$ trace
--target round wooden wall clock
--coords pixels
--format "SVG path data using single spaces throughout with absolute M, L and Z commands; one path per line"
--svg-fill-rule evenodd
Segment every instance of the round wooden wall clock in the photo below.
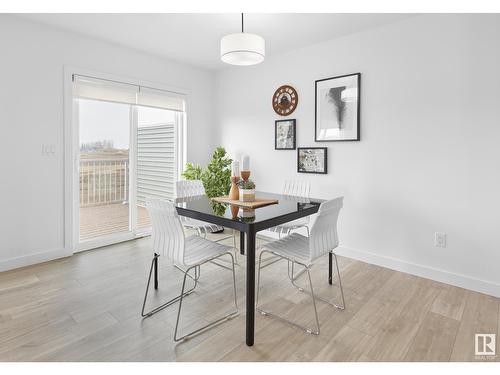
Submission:
M 287 116 L 291 114 L 296 108 L 298 103 L 298 95 L 295 89 L 288 85 L 283 85 L 276 90 L 273 96 L 272 103 L 273 108 L 276 113 L 281 116 Z

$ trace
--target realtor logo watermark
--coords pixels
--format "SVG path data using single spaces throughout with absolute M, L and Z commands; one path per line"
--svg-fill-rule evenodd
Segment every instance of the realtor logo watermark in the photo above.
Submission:
M 484 359 L 492 359 L 492 357 L 496 357 L 496 334 L 475 334 L 475 355 Z

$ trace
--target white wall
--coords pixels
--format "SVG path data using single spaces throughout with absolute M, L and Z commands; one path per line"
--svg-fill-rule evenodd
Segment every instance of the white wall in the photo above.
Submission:
M 284 178 L 303 178 L 312 181 L 312 195 L 319 198 L 346 197 L 340 221 L 341 252 L 348 256 L 500 296 L 500 15 L 423 15 L 378 28 L 305 48 L 267 60 L 256 67 L 234 67 L 218 73 L 216 77 L 216 112 L 217 140 L 234 155 L 244 152 L 250 154 L 252 174 L 259 189 L 280 192 Z M 314 143 L 314 80 L 356 72 L 362 72 L 361 125 L 361 142 Z M 300 104 L 290 118 L 297 118 L 298 146 L 328 146 L 328 176 L 296 174 L 296 151 L 274 151 L 274 120 L 280 118 L 272 111 L 271 98 L 274 90 L 282 84 L 290 84 L 298 90 Z M 435 231 L 447 232 L 447 248 L 438 248 L 433 246 Z
M 10 15 L 0 15 L 0 173 L 0 271 L 10 268 L 50 259 L 63 255 L 64 238 L 63 133 L 63 66 L 67 65 L 181 88 L 188 90 L 188 161 L 206 162 L 212 150 L 213 99 L 213 74 L 205 71 L 165 60 L 146 54 L 44 26 Z M 41 148 L 42 144 L 55 145 L 55 155 L 42 157 Z

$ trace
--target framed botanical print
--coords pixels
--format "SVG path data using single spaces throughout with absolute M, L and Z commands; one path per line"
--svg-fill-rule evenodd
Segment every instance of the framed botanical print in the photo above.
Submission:
M 298 147 L 297 150 L 297 173 L 306 173 L 327 174 L 327 147 L 314 147 L 302 148 Z
M 296 147 L 296 119 L 288 119 L 286 120 L 275 120 L 275 150 L 294 150 Z
M 315 142 L 336 141 L 360 141 L 360 95 L 361 73 L 339 76 L 315 81 Z

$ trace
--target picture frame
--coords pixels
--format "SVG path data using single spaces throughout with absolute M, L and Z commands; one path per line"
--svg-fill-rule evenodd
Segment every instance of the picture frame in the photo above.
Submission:
M 360 141 L 360 116 L 361 72 L 317 80 L 315 82 L 315 142 L 352 141 Z
M 296 150 L 296 119 L 285 119 L 283 120 L 275 120 L 275 150 Z
M 327 147 L 298 147 L 297 150 L 297 173 L 327 174 L 327 151 L 328 151 Z

